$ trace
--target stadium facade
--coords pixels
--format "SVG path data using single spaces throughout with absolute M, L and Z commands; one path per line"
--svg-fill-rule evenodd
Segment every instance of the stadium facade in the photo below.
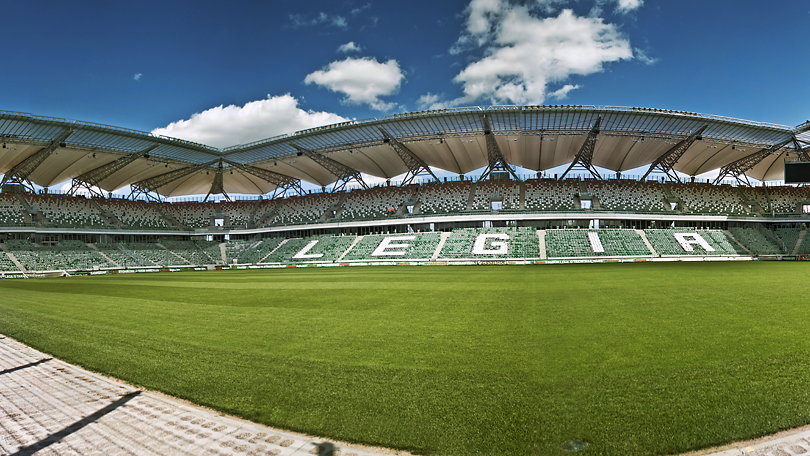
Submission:
M 805 187 L 764 185 L 784 178 L 784 162 L 810 162 L 810 122 L 794 127 L 668 110 L 582 106 L 496 106 L 410 113 L 322 127 L 223 149 L 107 126 L 8 112 L 0 113 L 0 173 L 4 174 L 0 196 L 0 222 L 3 232 L 0 270 L 15 273 L 46 270 L 109 270 L 219 264 L 363 264 L 371 262 L 514 261 L 522 262 L 577 259 L 778 258 L 810 254 L 805 223 L 810 212 L 810 194 Z M 163 197 L 195 194 L 221 198 L 236 194 L 262 195 L 255 200 L 182 203 L 160 202 Z M 71 195 L 44 194 L 39 189 L 70 181 Z M 695 183 L 694 176 L 714 171 L 718 176 L 712 183 Z M 131 199 L 114 198 L 108 193 L 129 187 Z M 368 186 L 368 175 L 389 181 L 387 185 Z M 640 169 L 640 177 L 628 178 L 621 173 Z M 515 172 L 516 167 L 534 172 L 528 178 Z M 306 184 L 322 187 L 322 192 L 305 191 Z M 438 169 L 459 177 L 435 177 Z M 389 182 L 401 175 L 401 185 Z

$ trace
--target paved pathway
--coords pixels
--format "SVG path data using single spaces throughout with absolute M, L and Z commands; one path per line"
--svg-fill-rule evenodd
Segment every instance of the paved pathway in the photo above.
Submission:
M 796 456 L 801 455 L 810 456 L 810 425 L 805 427 L 789 430 L 773 435 L 750 441 L 734 443 L 726 446 L 692 453 L 683 456 Z
M 408 453 L 338 443 L 278 430 L 229 416 L 154 392 L 142 391 L 134 387 L 49 357 L 10 338 L 0 335 L 0 455 L 184 455 L 261 455 L 298 456 L 309 455 L 349 456 L 404 455 Z

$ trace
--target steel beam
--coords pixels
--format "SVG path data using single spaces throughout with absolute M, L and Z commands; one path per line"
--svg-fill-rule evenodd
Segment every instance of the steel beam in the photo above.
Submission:
M 16 181 L 28 181 L 30 176 L 57 148 L 65 146 L 64 141 L 73 133 L 72 129 L 66 128 L 59 133 L 49 144 L 26 158 L 9 170 L 4 176 L 0 186 L 4 185 L 9 181 L 13 179 Z
M 223 169 L 223 160 L 220 160 L 216 169 L 212 183 L 212 184 L 206 196 L 203 201 L 207 201 L 210 196 L 220 194 L 224 196 L 227 200 L 231 200 L 229 196 L 226 192 L 224 188 Z
M 227 160 L 223 161 L 229 165 L 241 171 L 252 175 L 267 182 L 273 183 L 276 187 L 273 192 L 271 198 L 284 197 L 294 195 L 304 195 L 305 192 L 301 186 L 300 180 L 283 174 L 257 167 L 238 163 Z
M 482 121 L 487 149 L 488 164 L 477 181 L 483 181 L 487 178 L 494 172 L 506 172 L 515 180 L 519 180 L 519 178 L 510 164 L 508 164 L 493 134 L 490 122 L 486 114 L 482 115 Z
M 714 185 L 720 182 L 725 178 L 732 175 L 740 184 L 751 185 L 745 173 L 751 169 L 767 157 L 782 148 L 789 143 L 793 142 L 793 138 L 785 141 L 752 153 L 734 161 L 722 167 L 718 176 L 715 180 Z
M 708 128 L 708 124 L 703 126 L 686 138 L 682 140 L 661 155 L 652 163 L 647 171 L 640 180 L 644 181 L 648 175 L 657 170 L 663 173 L 671 180 L 680 183 L 681 181 L 674 169 L 674 167 L 680 159 L 696 140 L 701 139 L 704 131 Z
M 159 196 L 152 195 L 153 193 L 159 195 L 158 189 L 168 184 L 193 173 L 210 167 L 220 160 L 216 159 L 209 162 L 176 169 L 153 177 L 142 180 L 131 185 L 132 191 L 131 196 L 134 200 L 138 195 L 143 195 L 150 199 L 155 199 L 160 200 Z
M 362 178 L 361 172 L 350 167 L 325 156 L 317 152 L 306 149 L 293 143 L 289 144 L 300 152 L 299 153 L 313 160 L 329 172 L 337 177 L 337 181 L 333 185 L 331 192 L 336 193 L 344 190 L 349 182 L 356 181 L 361 187 L 365 189 L 369 188 Z
M 439 181 L 438 177 L 435 175 L 428 165 L 404 144 L 394 137 L 381 127 L 378 128 L 384 138 L 384 142 L 388 144 L 397 154 L 404 164 L 408 167 L 408 171 L 405 176 L 402 182 L 401 186 L 409 185 L 418 176 L 427 174 L 431 176 L 435 181 Z
M 100 188 L 99 184 L 104 180 L 138 159 L 147 156 L 153 150 L 160 146 L 158 145 L 153 145 L 141 151 L 124 156 L 86 172 L 79 176 L 73 178 L 72 186 L 68 193 L 74 195 L 79 190 L 83 188 L 95 196 L 104 196 L 97 190 Z
M 592 163 L 593 153 L 594 153 L 597 137 L 600 132 L 601 116 L 599 116 L 587 136 L 571 164 L 560 177 L 560 180 L 566 177 L 566 176 L 573 168 L 578 167 L 589 172 L 596 178 L 601 180 L 602 178 Z

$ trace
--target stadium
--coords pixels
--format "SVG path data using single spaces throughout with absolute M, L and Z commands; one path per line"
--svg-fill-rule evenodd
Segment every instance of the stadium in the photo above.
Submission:
M 585 106 L 493 106 L 416 112 L 326 126 L 222 149 L 115 127 L 11 112 L 0 113 L 2 191 L 0 200 L 0 286 L 0 332 L 71 363 L 257 422 L 312 435 L 424 454 L 676 454 L 761 436 L 808 423 L 804 336 L 804 262 L 810 253 L 808 187 L 781 184 L 787 164 L 809 161 L 810 123 L 793 127 L 671 110 Z M 233 437 L 221 451 L 248 451 Z M 289 449 L 256 447 L 255 453 L 278 454 Z M 20 454 L 40 447 L 18 443 Z
M 383 118 L 326 126 L 220 150 L 188 142 L 111 127 L 15 113 L 0 114 L 2 194 L 3 255 L 0 260 L 3 275 L 80 274 L 182 267 L 253 267 L 298 264 L 335 265 L 383 263 L 530 262 L 589 260 L 645 260 L 797 258 L 810 253 L 805 221 L 810 209 L 810 195 L 804 187 L 765 184 L 784 179 L 785 163 L 807 161 L 810 124 L 790 127 L 691 113 L 639 108 L 568 106 L 495 106 L 398 114 Z M 205 194 L 204 202 L 163 202 L 163 198 Z M 48 188 L 70 182 L 66 195 L 48 193 Z M 713 172 L 716 178 L 696 181 L 695 176 Z M 129 195 L 111 193 L 129 188 Z

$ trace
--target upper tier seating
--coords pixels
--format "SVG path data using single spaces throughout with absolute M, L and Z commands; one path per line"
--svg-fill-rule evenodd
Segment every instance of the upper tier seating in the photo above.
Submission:
M 273 217 L 269 224 L 274 225 L 289 225 L 310 223 L 318 221 L 330 207 L 335 206 L 339 201 L 342 195 L 338 194 L 332 194 L 320 193 L 304 196 L 293 197 L 282 200 L 275 201 L 274 208 Z
M 635 230 L 627 229 L 603 229 L 597 230 L 575 229 L 554 229 L 546 231 L 545 239 L 548 258 L 581 257 L 616 256 L 648 256 L 652 254 L 644 243 L 642 238 Z M 591 242 L 589 235 L 592 231 L 598 236 L 598 242 Z M 599 242 L 603 251 L 599 252 Z
M 121 222 L 122 227 L 126 228 L 143 229 L 151 230 L 154 229 L 165 229 L 172 228 L 171 224 L 162 215 L 156 203 L 150 203 L 143 201 L 136 201 L 121 199 L 99 199 L 95 200 L 102 208 L 112 214 L 115 218 Z
M 19 195 L 8 193 L 0 193 L 0 226 L 17 226 L 26 224 L 26 216 L 28 210 L 21 200 Z
M 536 179 L 532 179 L 525 182 L 525 206 L 527 210 L 550 211 L 570 211 L 578 208 L 576 205 L 576 194 L 580 191 L 579 180 L 564 180 L 560 181 L 544 179 L 540 180 Z
M 354 190 L 348 194 L 343 205 L 343 210 L 340 215 L 340 219 L 355 220 L 359 220 L 381 218 L 388 216 L 396 215 L 404 202 L 412 198 L 416 190 L 416 186 L 410 186 L 406 187 L 378 187 L 367 190 Z
M 674 228 L 670 229 L 648 229 L 644 231 L 653 248 L 661 255 L 698 255 L 702 256 L 715 255 L 736 255 L 741 254 L 745 255 L 746 253 L 740 249 L 736 248 L 733 244 L 721 230 L 708 230 L 689 228 Z M 690 243 L 691 251 L 683 247 L 679 242 L 676 236 L 677 233 L 692 234 L 698 234 L 714 251 L 707 250 L 703 247 L 695 243 Z
M 665 207 L 665 195 L 660 184 L 627 180 L 607 181 L 599 181 L 591 180 L 586 182 L 588 190 L 598 201 L 601 210 L 616 211 L 660 212 L 669 209 Z
M 783 214 L 787 215 L 798 214 L 802 212 L 801 205 L 810 200 L 810 190 L 806 187 L 758 187 L 757 190 L 764 194 L 767 202 L 763 208 L 768 215 L 772 214 L 777 215 Z
M 278 247 L 276 250 L 264 258 L 263 262 L 278 262 L 282 263 L 293 262 L 297 263 L 310 262 L 325 262 L 336 261 L 348 248 L 354 240 L 356 236 L 330 236 L 314 236 L 306 238 L 297 238 L 289 239 Z M 303 251 L 310 243 L 314 243 L 308 250 Z M 293 257 L 300 254 L 300 258 Z
M 725 185 L 695 184 L 668 184 L 673 196 L 682 200 L 685 205 L 684 212 L 693 213 L 728 214 L 736 214 L 741 215 L 751 213 L 750 209 L 744 206 L 740 193 L 733 187 Z
M 441 234 L 437 232 L 428 232 L 424 233 L 409 233 L 378 235 L 371 235 L 365 236 L 344 256 L 343 260 L 365 260 L 365 261 L 421 259 L 426 260 L 431 258 L 437 247 L 440 240 Z M 382 250 L 377 256 L 373 253 L 379 248 L 381 243 L 385 238 L 410 238 L 412 239 L 391 240 L 392 244 L 391 248 Z M 399 248 L 392 245 L 395 244 L 408 244 L 405 248 Z M 392 254 L 392 252 L 397 252 L 405 251 L 404 255 Z
M 521 210 L 520 197 L 520 183 L 509 180 L 489 180 L 484 182 L 478 183 L 473 186 L 473 197 L 472 210 L 492 210 L 491 202 L 495 200 L 501 201 L 503 210 Z
M 82 197 L 74 197 L 63 195 L 26 195 L 33 210 L 38 211 L 47 219 L 48 224 L 55 226 L 68 227 L 100 227 L 109 225 L 100 210 L 93 201 Z
M 213 203 L 187 202 L 164 204 L 162 207 L 164 211 L 180 223 L 182 226 L 190 228 L 204 228 L 213 226 L 213 220 L 216 215 L 216 210 Z
M 526 227 L 513 228 L 507 227 L 500 228 L 467 228 L 455 229 L 446 240 L 438 257 L 440 259 L 482 259 L 495 258 L 499 259 L 516 258 L 540 258 L 538 233 L 534 228 Z M 495 234 L 509 236 L 505 239 L 499 238 L 481 238 L 482 248 L 479 252 L 473 252 L 475 244 L 480 235 Z M 499 245 L 492 242 L 504 242 L 507 247 L 505 253 L 482 253 L 488 251 L 497 251 Z
M 419 204 L 419 213 L 424 215 L 437 214 L 442 214 L 466 211 L 471 189 L 471 183 L 466 182 L 453 182 L 442 184 L 432 183 L 421 186 L 418 193 Z

